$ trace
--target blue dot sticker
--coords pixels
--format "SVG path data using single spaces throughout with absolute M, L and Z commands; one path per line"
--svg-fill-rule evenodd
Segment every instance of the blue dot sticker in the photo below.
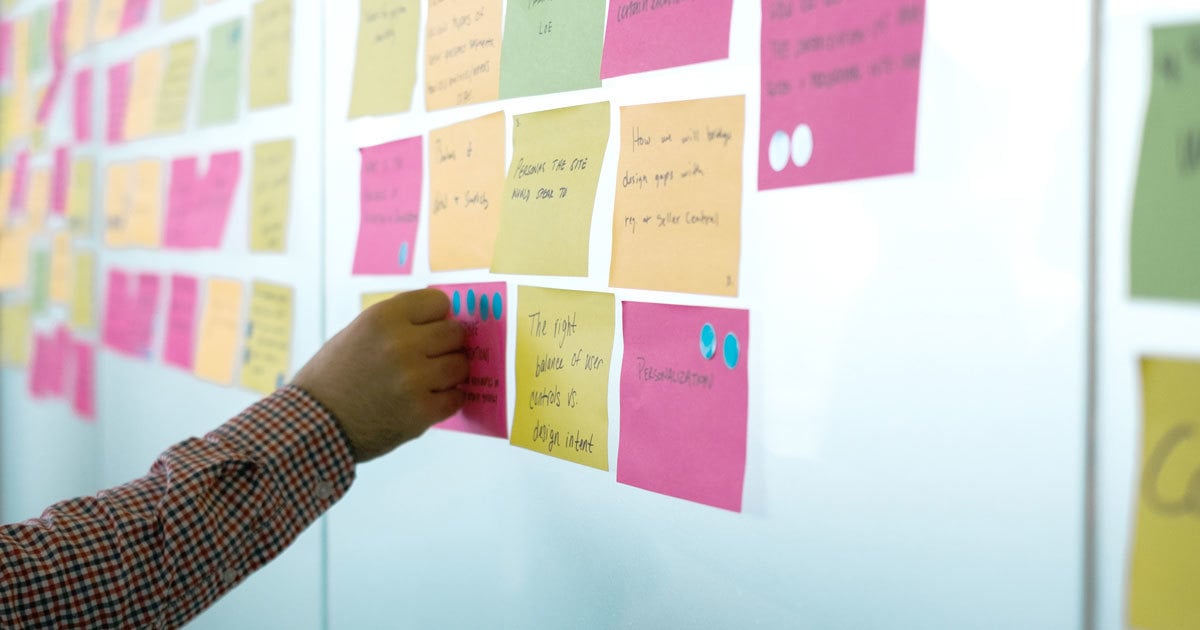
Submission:
M 476 298 L 474 290 L 470 289 L 467 293 L 467 302 L 466 306 L 468 314 L 473 315 L 475 314 L 476 302 Z
M 452 295 L 452 308 L 454 315 L 458 316 L 461 312 L 462 306 L 462 298 L 460 292 L 454 291 Z
M 736 336 L 732 333 L 728 333 L 725 337 L 723 347 L 723 351 L 724 361 L 727 367 L 732 370 L 736 368 L 740 359 L 740 344 Z
M 494 319 L 499 320 L 503 319 L 503 297 L 498 293 L 493 294 L 492 306 Z
M 398 258 L 399 266 L 402 268 L 406 266 L 408 262 L 409 258 L 409 246 L 408 242 L 402 242 L 399 249 Z
M 482 321 L 487 321 L 490 315 L 489 299 L 486 293 L 480 296 L 480 304 L 479 308 Z
M 706 323 L 702 328 L 700 335 L 700 350 L 703 357 L 707 360 L 712 359 L 716 351 L 716 335 L 714 327 L 710 324 Z

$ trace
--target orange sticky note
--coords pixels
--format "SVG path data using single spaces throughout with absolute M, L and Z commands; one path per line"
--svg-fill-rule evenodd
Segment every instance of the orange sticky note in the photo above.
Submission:
M 626 107 L 621 108 L 621 149 L 616 187 L 610 284 L 619 287 L 728 296 L 738 295 L 744 131 L 744 96 L 729 97 Z
M 51 171 L 46 168 L 36 168 L 31 171 L 28 193 L 26 200 L 26 211 L 30 228 L 36 231 L 43 227 L 49 210 L 51 185 Z
M 63 231 L 54 234 L 51 247 L 49 292 L 51 301 L 56 304 L 65 305 L 70 302 L 72 293 L 72 246 L 70 233 Z
M 92 33 L 94 42 L 104 42 L 116 36 L 120 30 L 125 6 L 125 0 L 100 0 L 94 16 Z
M 207 283 L 206 299 L 202 315 L 195 352 L 194 373 L 199 377 L 221 385 L 232 385 L 237 357 L 238 344 L 241 334 L 243 287 L 241 281 L 224 279 L 210 279 Z
M 468 0 L 455 2 L 430 2 L 426 31 L 425 79 L 426 83 L 426 108 L 431 111 L 462 105 L 496 100 L 499 96 L 499 78 L 503 6 L 501 0 Z
M 31 232 L 27 226 L 12 228 L 6 228 L 0 227 L 0 291 L 22 288 L 26 285 L 28 278 L 28 267 L 30 255 L 30 248 Z
M 154 130 L 155 126 L 161 84 L 163 75 L 164 58 L 163 49 L 152 49 L 139 54 L 135 59 L 133 67 L 133 79 L 124 121 L 124 139 L 134 140 L 146 137 Z
M 501 200 L 505 182 L 506 121 L 502 111 L 491 115 L 431 131 L 428 152 L 430 195 L 430 264 L 433 271 L 486 268 L 491 264 L 500 220 Z
M 105 243 L 111 247 L 135 247 L 158 248 L 161 242 L 162 198 L 162 174 L 161 163 L 155 160 L 144 160 L 137 162 L 113 164 L 108 167 L 105 191 Z

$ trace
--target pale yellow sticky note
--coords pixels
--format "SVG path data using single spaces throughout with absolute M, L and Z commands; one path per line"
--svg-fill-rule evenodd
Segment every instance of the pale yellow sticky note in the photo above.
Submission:
M 163 0 L 160 11 L 161 19 L 165 22 L 172 21 L 190 13 L 196 9 L 196 0 Z
M 13 119 L 15 106 L 13 102 L 14 98 L 12 94 L 6 93 L 0 93 L 0 150 L 5 150 L 16 137 L 14 134 L 14 127 L 15 123 Z
M 420 0 L 360 0 L 360 15 L 349 118 L 406 112 L 410 110 L 416 78 L 417 50 Z
M 503 207 L 492 267 L 494 273 L 572 276 L 587 276 L 592 212 L 610 129 L 609 102 L 593 104 L 514 116 L 513 155 L 503 195 Z
M 71 174 L 68 191 L 67 219 L 73 233 L 80 235 L 88 235 L 92 232 L 93 192 L 95 173 L 95 161 L 90 158 L 81 158 L 74 161 L 71 168 Z
M 252 287 L 246 336 L 246 346 L 240 380 L 242 386 L 265 395 L 273 392 L 288 383 L 291 366 L 292 332 L 293 328 L 293 290 L 289 287 L 261 282 L 255 282 Z
M 105 195 L 105 243 L 111 247 L 136 247 L 157 248 L 161 243 L 162 199 L 162 182 L 161 163 L 155 160 L 143 161 L 110 165 L 107 172 Z
M 518 291 L 516 366 L 516 397 L 511 444 L 603 470 L 608 470 L 608 413 L 609 379 L 615 330 L 615 299 L 612 294 L 561 290 L 519 286 Z
M 144 51 L 135 58 L 133 66 L 133 75 L 124 122 L 124 139 L 134 140 L 146 137 L 155 129 L 158 109 L 158 102 L 163 76 L 164 53 L 161 48 Z
M 34 168 L 31 169 L 25 209 L 29 227 L 35 231 L 40 230 L 45 224 L 46 218 L 49 212 L 51 179 L 51 174 L 49 168 Z
M 430 1 L 426 30 L 425 78 L 426 84 L 426 108 L 431 111 L 455 106 L 496 100 L 499 96 L 499 80 L 503 8 L 501 0 L 469 0 L 456 2 Z
M 287 246 L 294 152 L 294 143 L 291 139 L 257 144 L 253 149 L 253 158 L 250 209 L 250 251 L 255 252 L 285 253 Z
M 718 98 L 626 107 L 621 107 L 621 147 L 616 188 L 610 285 L 618 287 L 731 296 L 738 295 L 739 277 L 744 129 L 744 96 Z
M 251 30 L 249 109 L 257 109 L 290 103 L 290 89 L 292 46 L 292 25 L 293 17 L 292 0 L 261 0 L 254 6 Z
M 197 51 L 197 43 L 194 38 L 177 42 L 168 47 L 166 66 L 162 76 L 161 88 L 157 100 L 157 108 L 155 114 L 154 130 L 159 133 L 178 133 L 185 129 L 189 103 L 191 98 Z
M 0 306 L 0 363 L 7 367 L 20 368 L 28 365 L 32 332 L 32 309 L 29 303 L 16 303 Z
M 207 281 L 206 299 L 201 319 L 195 351 L 194 372 L 198 377 L 223 385 L 232 385 L 241 329 L 243 287 L 240 281 L 214 278 Z
M 72 283 L 73 291 L 70 304 L 70 318 L 71 326 L 77 330 L 85 331 L 92 330 L 95 325 L 95 274 L 96 258 L 93 252 L 80 252 L 75 255 Z
M 13 228 L 6 228 L 0 227 L 0 291 L 15 289 L 23 287 L 28 283 L 31 232 L 27 225 Z
M 486 268 L 491 265 L 500 218 L 505 177 L 506 123 L 503 111 L 494 114 L 430 132 L 428 151 L 430 198 L 430 264 L 433 271 Z
M 93 0 L 70 0 L 67 18 L 67 26 L 65 36 L 65 43 L 68 54 L 73 55 L 79 52 L 87 46 L 89 37 L 88 26 L 91 20 L 91 12 Z
M 62 231 L 54 234 L 51 243 L 49 294 L 50 299 L 54 304 L 67 305 L 71 301 L 73 285 L 72 281 L 73 265 L 71 236 L 69 232 Z
M 1141 475 L 1131 570 L 1129 605 L 1129 626 L 1146 630 L 1177 630 L 1200 627 L 1200 600 L 1195 595 L 1195 585 L 1200 579 L 1200 499 L 1197 495 L 1197 472 L 1200 468 L 1200 362 L 1162 359 L 1143 359 L 1141 366 L 1143 386 L 1143 429 Z
M 10 212 L 10 205 L 14 182 L 14 173 L 12 169 L 4 169 L 0 174 L 0 227 L 6 225 Z
M 6 144 L 26 136 L 31 120 L 29 69 L 29 32 L 30 26 L 29 17 L 14 20 L 11 35 L 11 57 L 12 89 L 10 98 L 7 102 L 5 124 Z
M 125 0 L 98 0 L 98 5 L 93 17 L 92 40 L 98 43 L 106 41 L 116 36 L 119 32 L 125 5 Z
M 374 293 L 366 293 L 361 296 L 360 310 L 364 311 L 397 295 L 398 292 L 376 292 Z

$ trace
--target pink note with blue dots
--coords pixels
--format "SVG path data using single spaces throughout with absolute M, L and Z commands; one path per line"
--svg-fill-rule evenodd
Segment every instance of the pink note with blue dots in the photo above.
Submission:
M 507 336 L 507 299 L 506 282 L 433 286 L 451 298 L 451 316 L 467 328 L 466 349 L 470 365 L 469 381 L 463 386 L 467 402 L 459 413 L 437 426 L 444 429 L 508 439 L 506 394 Z

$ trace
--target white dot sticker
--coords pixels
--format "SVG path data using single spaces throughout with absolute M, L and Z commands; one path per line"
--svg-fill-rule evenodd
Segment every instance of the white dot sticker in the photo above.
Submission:
M 785 131 L 780 130 L 775 133 L 770 141 L 768 156 L 771 167 L 775 172 L 780 172 L 786 167 L 788 158 L 790 151 L 790 143 L 788 135 Z
M 800 124 L 795 130 L 791 139 L 791 155 L 793 163 L 798 167 L 804 167 L 809 163 L 813 154 L 814 146 L 814 141 L 811 128 L 805 124 Z

